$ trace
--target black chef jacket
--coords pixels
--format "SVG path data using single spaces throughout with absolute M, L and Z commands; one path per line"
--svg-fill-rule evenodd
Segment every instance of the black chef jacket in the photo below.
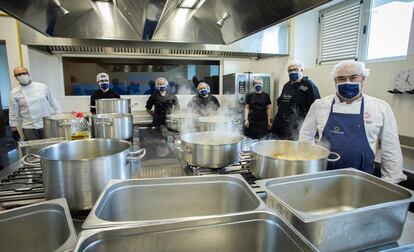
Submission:
M 166 123 L 166 115 L 170 113 L 173 109 L 178 111 L 179 107 L 179 103 L 177 98 L 175 95 L 168 92 L 163 96 L 161 95 L 159 91 L 157 91 L 151 95 L 147 101 L 146 105 L 145 107 L 150 110 L 151 110 L 154 105 L 153 126 L 157 127 L 161 125 L 165 125 Z
M 244 134 L 249 137 L 255 139 L 261 138 L 265 136 L 268 132 L 267 127 L 267 122 L 268 120 L 266 111 L 267 109 L 267 105 L 271 105 L 270 95 L 264 92 L 260 93 L 253 92 L 255 93 L 249 93 L 246 97 L 246 104 L 249 105 L 249 116 L 248 114 L 249 128 L 244 128 Z
M 198 94 L 192 97 L 192 98 L 187 105 L 187 106 L 190 110 L 191 111 L 198 114 L 202 116 L 207 116 L 211 114 L 211 112 L 217 111 L 220 106 L 218 99 L 214 96 L 210 94 L 206 97 L 202 97 L 202 96 Z
M 284 86 L 280 97 L 277 99 L 278 111 L 273 122 L 272 131 L 278 139 L 284 139 L 297 140 L 300 128 L 301 125 L 311 105 L 316 99 L 320 99 L 320 95 L 317 87 L 308 77 L 304 77 L 298 82 L 287 82 Z
M 110 89 L 106 92 L 104 92 L 100 89 L 99 89 L 92 94 L 90 100 L 90 105 L 92 106 L 96 106 L 96 100 L 99 99 L 120 98 L 120 95 L 111 89 Z M 91 113 L 95 114 L 96 112 L 96 108 L 92 108 L 91 106 L 90 111 Z

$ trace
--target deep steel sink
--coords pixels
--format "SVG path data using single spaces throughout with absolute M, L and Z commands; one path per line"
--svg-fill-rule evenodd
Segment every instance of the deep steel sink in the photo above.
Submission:
M 279 217 L 271 213 L 262 211 L 258 211 L 251 213 L 222 216 L 211 218 L 160 224 L 151 226 L 129 227 L 122 227 L 102 229 L 95 229 L 85 230 L 81 232 L 79 240 L 74 251 L 83 252 L 112 251 L 111 252 L 121 251 L 124 252 L 136 251 L 155 252 L 222 252 L 239 252 L 243 251 L 268 252 L 316 251 L 316 249 L 301 235 L 288 224 Z
M 48 201 L 3 212 L 0 213 L 0 251 L 25 252 L 29 251 L 33 252 L 62 251 L 71 251 L 76 243 L 76 234 L 68 207 L 65 199 L 61 198 Z
M 161 178 L 151 179 L 121 180 L 112 180 L 101 195 L 84 223 L 83 228 L 91 228 L 121 225 L 146 225 L 156 222 L 175 221 L 185 218 L 198 218 L 216 215 L 224 215 L 257 210 L 266 206 L 256 195 L 244 179 L 239 175 L 215 175 L 213 176 L 187 177 Z
M 268 193 L 267 204 L 274 208 L 299 230 L 306 238 L 322 251 L 353 251 L 388 243 L 398 240 L 401 235 L 409 204 L 413 199 L 413 193 L 399 186 L 389 183 L 378 178 L 355 169 L 342 169 L 340 170 L 330 171 L 255 181 Z

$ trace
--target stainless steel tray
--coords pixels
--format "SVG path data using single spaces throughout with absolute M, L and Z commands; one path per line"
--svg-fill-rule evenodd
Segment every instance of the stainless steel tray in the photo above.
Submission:
M 307 174 L 256 181 L 256 183 L 268 193 L 267 204 L 275 209 L 291 223 L 311 242 L 322 251 L 353 251 L 388 243 L 398 240 L 401 234 L 407 213 L 409 203 L 414 199 L 411 192 L 399 186 L 387 182 L 366 173 L 353 169 L 343 169 L 339 170 L 321 172 L 313 174 Z
M 65 199 L 61 198 L 6 211 L 0 213 L 0 251 L 26 252 L 29 251 L 33 252 L 62 251 L 71 251 L 74 247 L 77 239 L 76 234 L 68 207 Z
M 20 159 L 24 157 L 25 155 L 30 154 L 38 154 L 39 150 L 47 146 L 65 141 L 65 138 L 61 137 L 56 137 L 58 138 L 49 138 L 36 140 L 22 141 L 18 141 L 18 151 Z M 28 161 L 32 161 L 33 159 L 31 156 L 28 160 Z
M 84 224 L 82 228 L 90 228 L 125 225 L 147 225 L 162 222 L 171 222 L 186 219 L 200 218 L 219 215 L 233 214 L 267 208 L 264 202 L 259 199 L 244 179 L 239 175 L 214 175 L 212 176 L 161 178 L 151 179 L 121 180 L 112 180 L 107 186 L 95 204 Z
M 151 226 L 131 227 L 120 227 L 114 228 L 85 230 L 81 232 L 78 242 L 74 251 L 82 252 L 103 251 L 109 251 L 114 252 L 119 251 L 126 252 L 135 251 L 158 252 L 191 252 L 195 251 L 200 252 L 239 252 L 244 251 L 267 252 L 318 251 L 311 244 L 290 225 L 276 215 L 269 212 L 261 211 L 244 214 L 221 216 L 212 218 L 161 224 Z

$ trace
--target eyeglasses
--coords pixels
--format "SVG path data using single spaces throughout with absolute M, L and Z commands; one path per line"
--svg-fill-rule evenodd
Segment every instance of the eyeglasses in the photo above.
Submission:
M 339 76 L 334 79 L 336 83 L 337 82 L 346 82 L 348 80 L 352 82 L 356 82 L 357 81 L 361 78 L 363 77 L 360 75 L 351 75 L 349 76 Z
M 24 75 L 25 75 L 29 74 L 27 72 L 24 72 L 20 73 L 15 73 L 14 76 L 16 77 Z

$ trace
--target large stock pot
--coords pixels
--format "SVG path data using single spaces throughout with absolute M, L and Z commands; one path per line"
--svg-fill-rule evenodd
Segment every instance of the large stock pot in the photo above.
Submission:
M 132 140 L 133 134 L 133 115 L 126 113 L 111 113 L 109 114 L 100 114 L 92 116 L 92 130 L 94 138 L 104 138 L 126 140 Z
M 332 152 L 321 146 L 302 142 L 283 140 L 268 140 L 258 142 L 251 145 L 251 153 L 252 157 L 251 166 L 252 172 L 256 177 L 262 179 L 267 178 L 280 177 L 306 173 L 312 173 L 326 170 L 328 161 L 334 162 L 340 159 L 339 154 Z M 331 154 L 332 154 L 338 157 L 331 159 L 327 158 Z
M 86 210 L 91 209 L 108 182 L 112 179 L 126 179 L 131 178 L 131 160 L 140 160 L 146 153 L 145 148 L 134 152 L 131 151 L 131 143 L 127 141 L 108 139 L 87 139 L 85 140 L 67 141 L 52 145 L 44 148 L 39 151 L 39 155 L 29 154 L 22 158 L 22 162 L 27 165 L 33 165 L 25 161 L 30 156 L 35 156 L 41 159 L 41 163 L 46 199 L 52 199 L 65 197 L 71 210 Z
M 240 120 L 236 120 L 233 118 L 229 116 L 222 116 L 218 115 L 220 116 L 212 116 L 200 117 L 198 120 L 199 131 L 203 132 L 206 131 L 219 131 L 234 132 L 240 124 L 241 122 Z
M 97 99 L 96 102 L 96 114 L 121 113 L 131 113 L 131 100 L 129 99 L 125 99 L 111 98 L 109 99 Z
M 83 133 L 81 138 L 89 138 L 89 132 L 87 127 L 83 127 L 79 120 L 75 115 L 71 114 L 57 114 L 43 117 L 43 125 L 46 138 L 52 138 L 63 137 L 68 140 L 75 139 L 74 133 Z
M 183 131 L 187 132 L 190 131 L 190 132 L 195 130 L 195 126 L 194 123 L 196 120 L 196 115 L 192 113 L 174 113 L 172 114 L 168 114 L 167 117 L 166 124 L 167 128 L 168 128 L 175 131 Z
M 191 165 L 208 168 L 221 168 L 237 162 L 240 160 L 240 154 L 241 144 L 243 137 L 239 134 L 228 132 L 197 132 L 193 133 L 181 134 L 182 153 L 182 157 L 185 162 Z

